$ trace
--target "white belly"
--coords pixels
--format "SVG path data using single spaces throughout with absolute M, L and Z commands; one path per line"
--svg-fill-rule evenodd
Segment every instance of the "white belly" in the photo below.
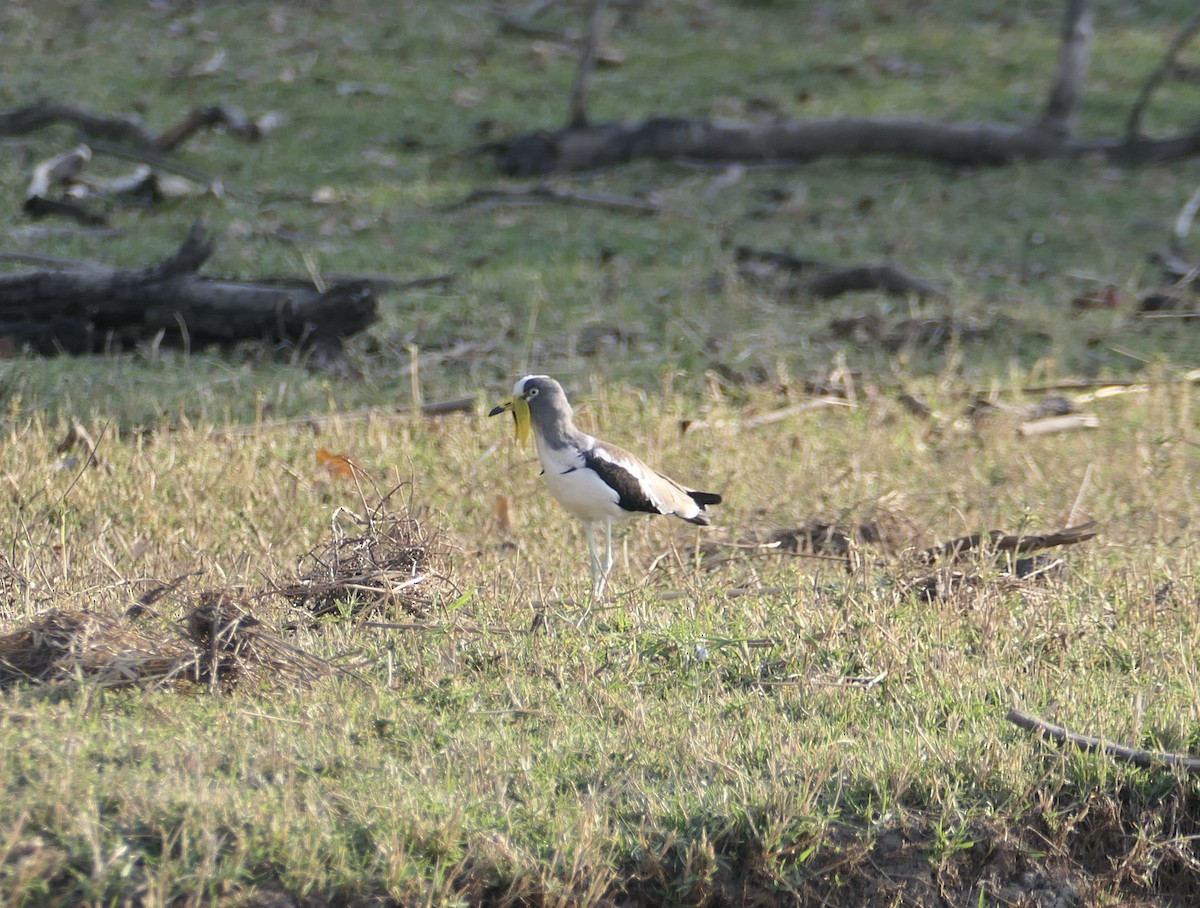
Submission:
M 575 516 L 584 521 L 593 521 L 629 518 L 633 513 L 621 509 L 617 504 L 619 496 L 616 491 L 603 482 L 592 470 L 583 467 L 567 472 L 556 471 L 547 467 L 542 477 L 551 493 L 562 506 Z

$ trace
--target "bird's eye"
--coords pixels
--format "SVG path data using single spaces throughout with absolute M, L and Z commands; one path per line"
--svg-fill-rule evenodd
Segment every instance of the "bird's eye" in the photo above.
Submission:
M 539 389 L 535 387 L 529 389 L 526 393 L 526 398 L 531 398 L 536 397 L 539 392 Z

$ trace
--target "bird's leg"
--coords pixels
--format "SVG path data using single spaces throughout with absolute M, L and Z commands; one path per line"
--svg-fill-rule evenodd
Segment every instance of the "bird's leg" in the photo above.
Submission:
M 612 520 L 605 520 L 605 534 L 606 546 L 605 559 L 603 569 L 603 574 L 606 581 L 609 574 L 614 564 L 613 545 L 613 524 Z
M 604 589 L 605 577 L 601 569 L 600 555 L 594 533 L 595 527 L 593 522 L 583 522 L 584 530 L 587 541 L 591 567 L 591 592 L 587 607 L 579 619 L 579 626 L 582 627 L 590 617 L 593 609 L 602 596 Z
M 591 569 L 593 600 L 597 597 L 597 589 L 603 587 L 603 574 L 600 556 L 594 533 L 595 525 L 591 522 L 585 522 L 584 529 L 587 540 Z

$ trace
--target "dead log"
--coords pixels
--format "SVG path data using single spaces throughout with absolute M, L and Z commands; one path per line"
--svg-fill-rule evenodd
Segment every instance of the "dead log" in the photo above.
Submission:
M 886 155 L 917 157 L 954 165 L 999 166 L 1023 158 L 1049 157 L 1063 145 L 1050 134 L 1033 128 L 1016 128 L 993 124 L 954 124 L 922 119 L 852 117 L 761 122 L 730 122 L 669 117 L 659 117 L 632 123 L 612 123 L 536 132 L 489 146 L 501 174 L 524 177 L 555 172 L 587 171 L 643 159 L 762 163 L 771 162 L 805 163 L 829 155 L 857 156 Z
M 592 170 L 620 165 L 637 159 L 798 164 L 829 156 L 860 157 L 881 155 L 918 158 L 955 166 L 1001 166 L 1024 160 L 1098 155 L 1123 166 L 1156 164 L 1200 154 L 1200 128 L 1165 138 L 1145 138 L 1138 129 L 1146 99 L 1163 77 L 1162 72 L 1154 74 L 1134 106 L 1125 136 L 1085 141 L 1075 138 L 1075 124 L 1086 81 L 1093 30 L 1095 0 L 1066 0 L 1058 68 L 1041 115 L 1027 124 L 949 123 L 922 118 L 860 117 L 745 122 L 659 117 L 642 121 L 589 124 L 580 119 L 578 98 L 573 94 L 572 122 L 565 129 L 537 131 L 487 146 L 502 174 L 519 177 Z M 1174 67 L 1177 54 L 1197 30 L 1191 22 L 1171 46 L 1164 67 Z
M 43 355 L 90 353 L 152 340 L 178 346 L 233 343 L 247 339 L 294 346 L 339 344 L 341 339 L 365 329 L 377 319 L 377 302 L 370 281 L 341 282 L 321 292 L 308 281 L 268 285 L 206 277 L 196 273 L 213 252 L 214 242 L 199 226 L 193 228 L 176 253 L 161 263 L 137 270 L 94 265 L 67 269 L 26 271 L 0 275 L 0 337 L 8 337 L 15 347 L 26 346 Z

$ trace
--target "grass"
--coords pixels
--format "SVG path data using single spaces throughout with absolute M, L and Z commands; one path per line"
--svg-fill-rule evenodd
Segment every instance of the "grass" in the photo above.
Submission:
M 6 247 L 140 265 L 168 254 L 197 216 L 224 236 L 209 271 L 246 277 L 320 270 L 459 274 L 454 286 L 386 297 L 384 321 L 350 346 L 351 378 L 262 350 L 131 350 L 83 360 L 0 361 L 0 633 L 56 608 L 119 616 L 155 586 L 197 572 L 128 625 L 169 634 L 206 588 L 241 589 L 271 632 L 339 669 L 306 681 L 256 676 L 238 685 L 107 686 L 87 677 L 0 690 L 0 901 L 16 904 L 523 903 L 999 904 L 1059 896 L 1090 905 L 1186 903 L 1196 884 L 1197 782 L 1047 745 L 1004 722 L 1014 704 L 1078 730 L 1152 749 L 1194 750 L 1200 740 L 1196 669 L 1197 386 L 1179 378 L 1196 363 L 1190 322 L 1135 320 L 1132 300 L 1159 283 L 1148 260 L 1197 180 L 1197 164 L 1118 172 L 1093 161 L 959 172 L 906 161 L 823 161 L 797 170 L 756 170 L 714 195 L 711 172 L 648 163 L 577 179 L 592 190 L 660 193 L 668 212 L 655 218 L 553 208 L 442 210 L 492 175 L 464 150 L 488 138 L 555 124 L 562 118 L 571 63 L 498 31 L 485 5 L 344 3 L 267 8 L 228 4 L 45 11 L 14 2 L 0 16 L 6 43 L 0 104 L 49 95 L 167 125 L 190 105 L 218 100 L 285 114 L 285 131 L 249 148 L 221 135 L 197 136 L 179 158 L 223 177 L 233 194 L 111 213 L 115 236 L 25 223 L 15 209 L 28 165 L 73 140 L 57 128 L 7 143 L 0 174 L 14 203 L 0 221 Z M 612 34 L 627 60 L 596 75 L 596 115 L 735 114 L 751 94 L 791 117 L 872 111 L 1018 120 L 1036 112 L 1054 56 L 1057 15 L 1021 6 L 980 18 L 971 5 L 842 4 L 825 17 L 782 3 L 649 3 L 635 26 Z M 614 605 L 576 626 L 587 583 L 581 532 L 540 489 L 533 452 L 513 447 L 510 424 L 481 416 L 529 368 L 563 377 L 585 425 L 727 499 L 711 532 L 663 520 L 635 522 L 620 535 Z M 401 627 L 372 627 L 349 613 L 313 621 L 271 596 L 330 535 L 399 484 L 392 503 L 450 547 L 444 582 L 423 612 L 376 615 Z M 861 566 L 728 547 L 816 519 L 848 526 L 883 516 L 897 527 L 899 548 L 919 548 L 974 531 L 1040 532 L 1095 518 L 1101 536 L 1065 553 L 1059 575 L 1018 581 L 993 564 L 974 565 L 975 585 L 929 602 L 904 587 L 929 569 L 866 547 Z M 951 288 L 951 302 L 918 305 L 865 295 L 823 304 L 783 302 L 734 274 L 732 246 L 784 249 L 841 264 L 888 259 Z M 1104 6 L 1085 130 L 1115 132 L 1140 79 L 1190 8 L 1176 2 L 1138 16 Z M 1031 402 L 1003 389 L 1080 377 L 1145 380 L 1145 388 L 1080 404 L 1100 421 L 1092 431 L 1021 439 L 1011 411 L 969 421 L 970 401 Z M 890 353 L 833 331 L 836 316 L 951 317 L 990 334 Z M 805 380 L 835 376 L 852 391 L 845 403 L 754 428 L 750 418 L 806 401 Z M 476 393 L 481 411 L 428 420 L 393 411 L 409 402 L 412 347 L 425 400 Z M 1121 309 L 1071 315 L 1071 298 L 1106 282 L 1118 286 Z M 99 467 L 56 447 L 75 418 L 98 440 Z M 937 430 L 899 406 L 898 391 L 915 393 L 948 418 Z M 319 448 L 346 454 L 365 471 L 356 485 L 318 463 Z M 1188 122 L 1185 91 L 1152 120 L 1161 129 Z M 220 48 L 226 60 L 212 76 L 188 75 Z M 577 5 L 560 4 L 545 21 L 572 27 Z M 333 205 L 305 201 L 324 185 L 337 191 Z M 587 330 L 616 337 L 589 353 Z M 269 422 L 316 415 L 320 426 Z M 475 353 L 438 360 L 462 341 Z M 797 52 L 797 30 L 820 37 Z

